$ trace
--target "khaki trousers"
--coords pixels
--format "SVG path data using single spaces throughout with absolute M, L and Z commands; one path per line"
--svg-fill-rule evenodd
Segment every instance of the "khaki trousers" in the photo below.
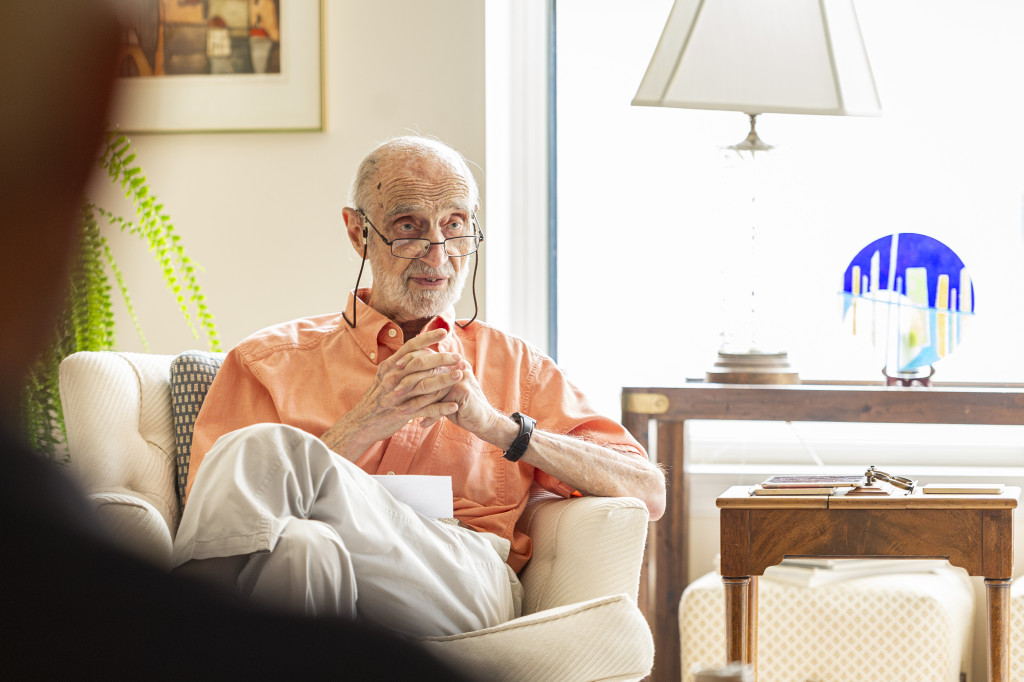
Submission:
M 423 517 L 392 496 L 370 476 L 326 447 L 321 440 L 290 426 L 261 423 L 222 436 L 206 456 L 195 481 L 174 542 L 173 566 L 217 565 L 208 559 L 240 556 L 234 587 L 254 599 L 295 613 L 363 618 L 408 636 L 445 636 L 498 625 L 519 615 L 521 588 L 513 571 L 506 564 L 509 540 Z

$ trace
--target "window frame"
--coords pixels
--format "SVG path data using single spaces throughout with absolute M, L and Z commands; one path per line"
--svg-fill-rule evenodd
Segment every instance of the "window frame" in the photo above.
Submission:
M 485 275 L 486 319 L 493 325 L 525 339 L 553 357 L 557 352 L 557 248 L 555 160 L 554 0 L 534 0 L 510 3 L 505 0 L 488 0 L 485 6 L 486 56 L 486 134 L 487 250 Z

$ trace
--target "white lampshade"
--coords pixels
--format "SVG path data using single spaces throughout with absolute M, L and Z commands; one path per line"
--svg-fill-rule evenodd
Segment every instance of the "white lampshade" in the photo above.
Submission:
M 676 0 L 650 63 L 632 105 L 740 111 L 748 114 L 785 113 L 840 115 L 880 115 L 881 108 L 852 0 Z

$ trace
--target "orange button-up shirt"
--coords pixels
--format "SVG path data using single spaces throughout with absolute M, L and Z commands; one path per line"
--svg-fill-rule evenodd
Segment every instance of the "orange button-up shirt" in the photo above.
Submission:
M 277 325 L 255 333 L 229 352 L 210 389 L 195 424 L 187 486 L 189 492 L 204 457 L 219 436 L 255 423 L 273 422 L 291 425 L 319 437 L 354 406 L 372 383 L 378 364 L 394 354 L 404 342 L 402 328 L 360 301 L 356 329 L 351 329 L 339 313 L 312 317 Z M 413 422 L 368 449 L 354 462 L 369 474 L 451 475 L 455 516 L 467 526 L 511 540 L 509 565 L 518 572 L 531 556 L 531 540 L 515 527 L 534 484 L 567 498 L 574 488 L 522 461 L 513 463 L 503 459 L 501 450 L 443 419 L 426 429 Z M 424 329 L 446 328 L 451 332 L 439 345 L 439 351 L 459 353 L 471 366 L 490 405 L 506 415 L 518 410 L 535 418 L 539 429 L 586 438 L 646 457 L 644 450 L 619 423 L 597 414 L 551 360 L 525 342 L 477 321 L 465 329 L 436 317 Z M 360 290 L 360 299 L 367 299 L 367 290 Z

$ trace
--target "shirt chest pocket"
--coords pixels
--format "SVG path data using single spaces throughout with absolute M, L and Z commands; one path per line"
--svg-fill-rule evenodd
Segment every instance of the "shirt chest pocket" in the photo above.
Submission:
M 440 419 L 440 428 L 439 441 L 443 444 L 454 444 L 462 447 L 477 448 L 486 444 L 474 435 L 467 431 L 457 426 L 448 419 Z
M 517 501 L 520 491 L 519 478 L 523 475 L 518 465 L 504 459 L 499 448 L 489 444 L 445 419 L 441 423 L 432 462 L 435 475 L 452 475 L 455 496 L 464 498 L 481 506 L 492 507 L 504 507 Z

